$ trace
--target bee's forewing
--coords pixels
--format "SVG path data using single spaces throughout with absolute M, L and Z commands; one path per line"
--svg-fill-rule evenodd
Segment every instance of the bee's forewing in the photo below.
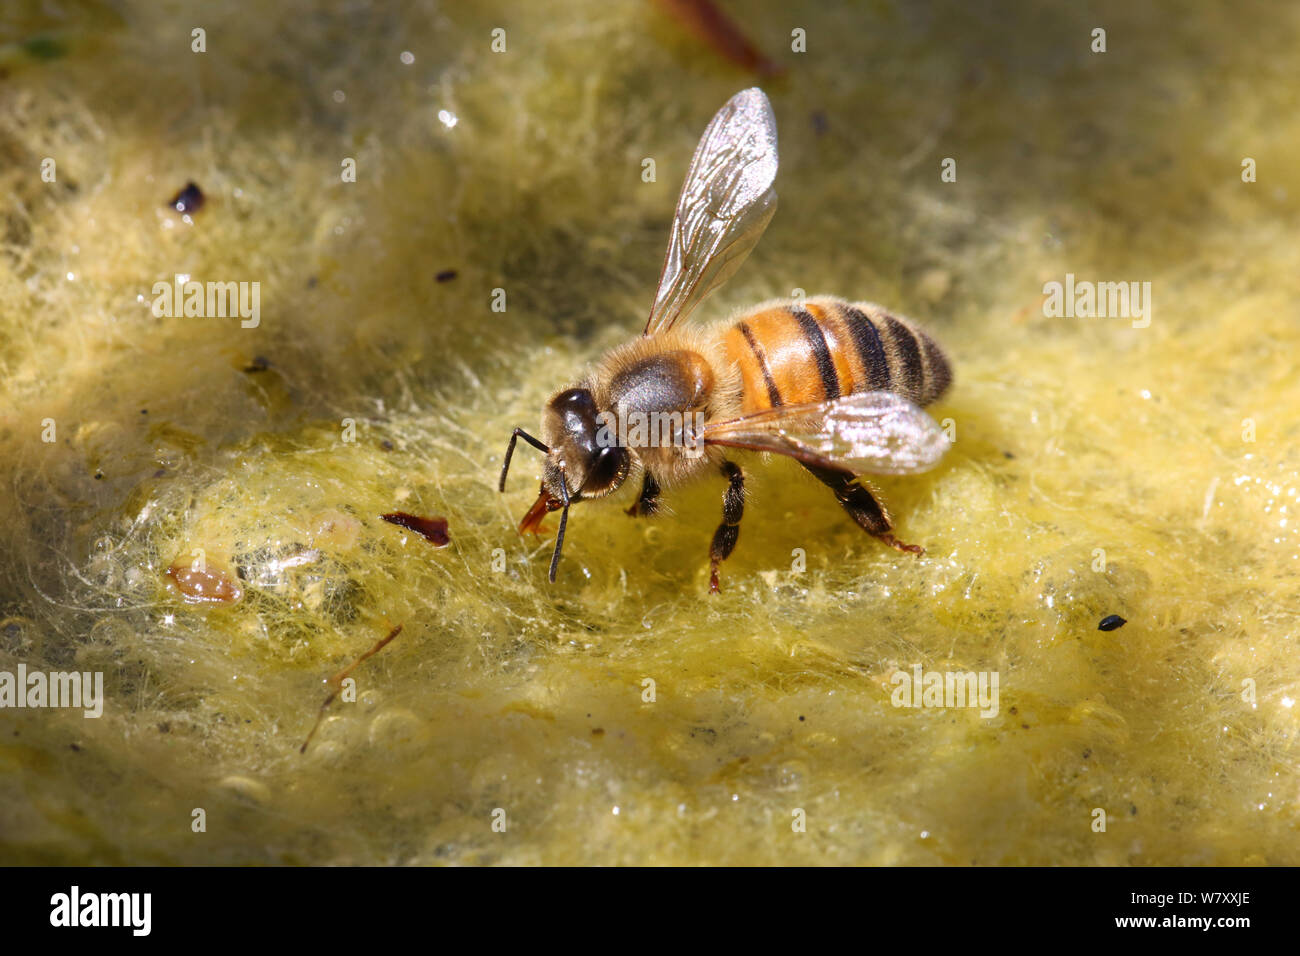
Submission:
M 735 419 L 706 425 L 703 431 L 704 443 L 782 454 L 813 465 L 843 469 L 858 473 L 893 475 L 913 474 L 929 470 L 938 462 L 950 445 L 945 433 L 929 415 L 913 403 L 895 393 L 878 391 L 860 393 L 823 403 L 778 407 Z
M 766 96 L 759 88 L 750 88 L 734 95 L 711 120 L 696 149 L 677 206 L 656 297 L 645 328 L 647 337 L 665 331 L 695 308 L 709 293 L 733 274 L 753 248 L 775 211 L 777 197 L 772 187 L 778 168 L 776 121 Z

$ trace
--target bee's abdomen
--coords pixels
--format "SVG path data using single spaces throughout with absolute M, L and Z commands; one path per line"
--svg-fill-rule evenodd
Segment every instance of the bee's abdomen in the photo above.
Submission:
M 765 305 L 741 317 L 722 335 L 728 358 L 739 367 L 743 397 L 743 414 L 778 406 L 820 402 L 863 391 L 884 390 L 895 392 L 922 406 L 936 400 L 951 383 L 951 369 L 944 353 L 931 338 L 909 321 L 890 314 L 876 305 L 826 298 Z

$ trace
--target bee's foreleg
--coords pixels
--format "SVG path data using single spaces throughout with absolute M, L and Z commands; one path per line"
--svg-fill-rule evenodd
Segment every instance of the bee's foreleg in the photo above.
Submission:
M 739 523 L 743 515 L 744 503 L 744 480 L 742 470 L 732 462 L 723 461 L 721 465 L 722 474 L 728 479 L 729 483 L 723 499 L 723 520 L 715 531 L 710 550 L 710 593 L 719 593 L 719 566 L 732 552 L 738 540 Z
M 646 471 L 640 493 L 636 502 L 625 511 L 631 517 L 654 515 L 658 509 L 659 505 L 660 487 L 648 470 Z
M 850 471 L 804 464 L 805 468 L 832 490 L 840 503 L 853 520 L 866 531 L 891 547 L 903 552 L 918 554 L 925 553 L 922 547 L 901 542 L 892 533 L 892 523 L 885 507 L 876 497 L 869 485 L 859 479 Z

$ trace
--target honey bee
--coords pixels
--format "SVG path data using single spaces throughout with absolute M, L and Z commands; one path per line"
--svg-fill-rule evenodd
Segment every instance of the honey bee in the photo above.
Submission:
M 515 428 L 501 470 L 499 489 L 502 493 L 518 438 L 545 454 L 539 497 L 519 523 L 519 532 L 537 531 L 548 512 L 562 511 L 548 578 L 554 583 L 572 503 L 609 496 L 631 479 L 641 481 L 640 496 L 627 511 L 633 516 L 654 514 L 662 490 L 719 470 L 728 483 L 710 550 L 710 592 L 719 592 L 719 567 L 736 546 L 746 496 L 741 468 L 723 455 L 728 448 L 791 456 L 831 489 L 848 514 L 865 531 L 902 552 L 924 553 L 894 537 L 890 515 L 862 474 L 915 474 L 933 467 L 950 445 L 943 431 L 921 408 L 942 396 L 953 378 L 948 360 L 934 340 L 913 323 L 872 304 L 826 297 L 766 302 L 711 328 L 688 327 L 684 319 L 742 264 L 775 212 L 774 181 L 778 166 L 776 123 L 766 94 L 753 87 L 734 95 L 711 120 L 695 150 L 677 206 L 658 288 L 642 337 L 610 350 L 581 382 L 556 393 L 545 406 L 540 439 Z

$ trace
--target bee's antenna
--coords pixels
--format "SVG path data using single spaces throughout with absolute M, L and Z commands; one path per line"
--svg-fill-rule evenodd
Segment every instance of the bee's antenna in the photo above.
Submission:
M 516 427 L 513 432 L 504 459 L 499 484 L 499 492 L 504 492 L 506 480 L 512 457 L 516 446 L 517 440 L 521 437 L 531 445 L 544 453 L 549 453 L 549 446 L 520 429 Z
M 549 571 L 549 581 L 554 584 L 563 543 L 571 500 L 567 488 L 567 481 L 563 469 L 560 469 L 560 484 L 561 498 L 563 506 L 552 560 Z

